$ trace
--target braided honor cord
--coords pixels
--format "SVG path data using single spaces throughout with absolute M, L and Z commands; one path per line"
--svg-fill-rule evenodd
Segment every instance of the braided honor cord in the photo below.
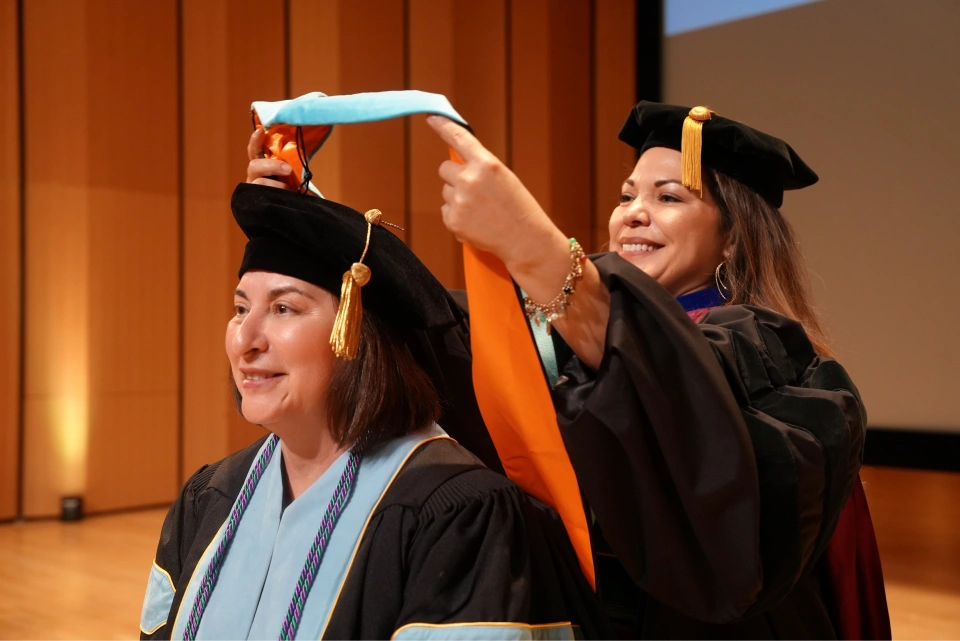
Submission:
M 343 472 L 322 520 L 294 591 L 279 637 L 280 641 L 293 641 L 301 620 L 304 607 L 333 530 L 350 496 L 360 462 L 361 455 L 357 447 L 350 453 Z
M 267 466 L 279 442 L 279 437 L 274 434 L 270 438 L 265 449 L 261 453 L 253 468 L 248 475 L 241 493 L 234 505 L 224 534 L 209 564 L 196 595 L 190 615 L 182 637 L 186 641 L 192 641 L 195 637 L 203 614 L 218 579 L 221 568 L 228 549 L 244 513 L 252 497 L 264 470 Z

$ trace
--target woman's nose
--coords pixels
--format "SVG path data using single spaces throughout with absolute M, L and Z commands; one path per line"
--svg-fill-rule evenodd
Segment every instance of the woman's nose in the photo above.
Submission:
M 623 212 L 622 217 L 624 226 L 629 227 L 635 227 L 644 226 L 649 224 L 649 218 L 646 209 L 640 198 L 636 198 Z
M 268 343 L 265 334 L 262 320 L 251 314 L 244 318 L 237 328 L 234 336 L 233 345 L 235 351 L 238 356 L 249 356 L 261 352 L 266 351 Z

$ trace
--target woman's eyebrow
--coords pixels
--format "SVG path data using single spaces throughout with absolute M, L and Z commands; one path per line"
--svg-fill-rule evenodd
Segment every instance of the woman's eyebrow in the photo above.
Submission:
M 658 188 L 664 185 L 669 184 L 677 184 L 682 186 L 681 181 L 674 179 L 660 179 L 654 183 L 655 188 Z
M 314 297 L 302 290 L 294 286 L 286 286 L 273 289 L 269 292 L 269 297 L 271 300 L 288 293 L 295 293 L 311 299 Z
M 630 178 L 628 178 L 624 180 L 624 184 L 634 187 L 635 186 L 635 182 Z

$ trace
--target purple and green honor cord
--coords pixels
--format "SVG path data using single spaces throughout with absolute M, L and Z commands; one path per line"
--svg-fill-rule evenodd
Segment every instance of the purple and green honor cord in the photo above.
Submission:
M 320 525 L 298 580 L 281 629 L 279 640 L 292 641 L 295 637 L 310 590 L 314 582 L 325 550 L 338 519 L 349 499 L 361 458 L 360 452 L 355 448 L 350 453 L 343 471 Z M 222 565 L 231 542 L 262 475 L 270 461 L 279 441 L 279 437 L 272 435 L 246 479 L 241 493 L 234 505 L 223 536 L 208 566 L 196 595 L 183 637 L 185 641 L 195 639 L 204 611 L 217 582 Z

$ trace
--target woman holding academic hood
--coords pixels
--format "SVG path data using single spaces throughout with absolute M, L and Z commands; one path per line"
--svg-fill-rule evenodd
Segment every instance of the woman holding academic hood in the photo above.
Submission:
M 610 252 L 587 260 L 578 243 L 559 230 L 519 180 L 468 131 L 442 117 L 429 117 L 430 124 L 463 161 L 442 163 L 444 224 L 461 240 L 499 257 L 523 292 L 528 319 L 553 326 L 554 355 L 560 376 L 552 390 L 561 434 L 592 518 L 598 590 L 617 633 L 626 638 L 835 638 L 839 635 L 890 637 L 881 580 L 847 589 L 830 579 L 826 552 L 847 503 L 866 512 L 858 477 L 867 415 L 855 386 L 832 354 L 812 304 L 803 260 L 790 226 L 780 212 L 784 191 L 812 185 L 818 177 L 785 142 L 705 109 L 641 102 L 632 110 L 619 137 L 641 153 L 609 220 Z M 879 569 L 873 536 L 862 531 L 870 568 Z M 857 597 L 858 588 L 867 597 L 842 616 L 835 604 Z M 851 567 L 859 561 L 860 548 L 845 557 Z

